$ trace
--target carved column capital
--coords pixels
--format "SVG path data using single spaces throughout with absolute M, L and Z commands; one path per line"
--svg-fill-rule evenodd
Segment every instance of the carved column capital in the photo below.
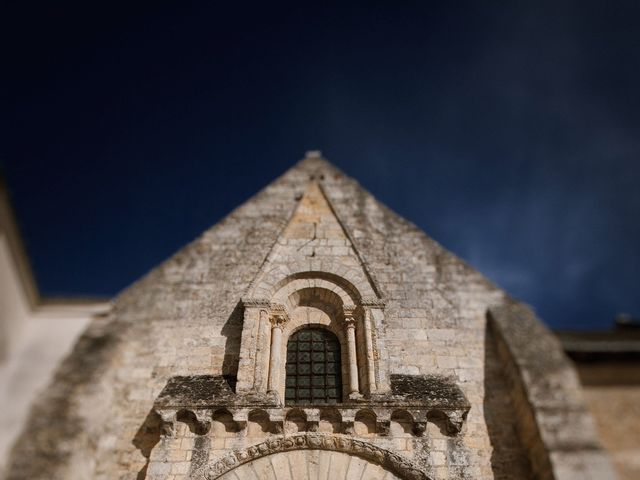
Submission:
M 355 328 L 356 324 L 355 316 L 355 312 L 357 307 L 354 305 L 344 305 L 343 309 L 344 315 L 344 321 L 346 329 Z
M 282 329 L 289 320 L 288 313 L 283 305 L 276 304 L 272 304 L 270 310 L 269 320 L 273 328 L 277 328 Z
M 274 328 L 283 329 L 283 328 L 288 321 L 288 316 L 281 314 L 276 314 L 272 313 L 269 318 L 272 328 Z
M 354 317 L 352 316 L 350 317 L 345 317 L 345 322 L 344 320 L 345 327 L 347 330 L 356 328 L 356 321 Z

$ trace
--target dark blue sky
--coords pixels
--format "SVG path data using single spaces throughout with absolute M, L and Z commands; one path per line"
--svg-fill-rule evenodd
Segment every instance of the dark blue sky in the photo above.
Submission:
M 304 1 L 284 9 L 269 3 L 222 8 L 209 2 L 139 3 L 90 2 L 4 3 L 0 10 L 3 57 L 0 162 L 5 173 L 40 287 L 44 295 L 114 295 L 211 225 L 302 157 L 305 150 L 321 149 L 329 159 L 386 203 L 516 296 L 534 305 L 545 321 L 555 328 L 607 328 L 618 311 L 640 315 L 640 3 L 636 1 L 473 2 L 369 2 L 308 7 Z

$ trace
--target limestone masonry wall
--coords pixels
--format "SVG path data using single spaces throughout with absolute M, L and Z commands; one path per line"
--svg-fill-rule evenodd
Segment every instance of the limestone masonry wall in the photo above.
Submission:
M 95 320 L 33 410 L 29 426 L 14 451 L 8 479 L 171 479 L 196 478 L 219 460 L 252 455 L 251 445 L 278 445 L 272 457 L 258 455 L 241 470 L 221 472 L 222 478 L 270 478 L 258 472 L 273 471 L 273 478 L 295 478 L 296 462 L 283 453 L 289 440 L 301 438 L 300 462 L 316 459 L 319 465 L 333 465 L 338 478 L 410 478 L 413 466 L 429 479 L 534 479 L 530 454 L 519 430 L 520 401 L 499 350 L 505 338 L 487 327 L 487 309 L 507 301 L 505 294 L 410 223 L 388 210 L 357 184 L 322 159 L 313 156 L 304 160 L 119 296 L 109 317 Z M 395 401 L 389 386 L 393 375 L 442 379 L 459 389 L 468 403 L 464 414 L 444 409 L 445 417 L 424 416 L 424 426 L 414 427 L 408 418 L 389 406 L 388 430 L 378 417 L 373 423 L 353 406 L 353 422 L 329 416 L 315 420 L 310 410 L 296 416 L 281 408 L 266 415 L 258 407 L 244 417 L 222 410 L 175 409 L 165 419 L 155 403 L 168 381 L 179 376 L 223 376 L 233 383 L 247 364 L 261 364 L 258 357 L 241 358 L 245 309 L 243 298 L 272 294 L 280 286 L 274 279 L 305 270 L 325 272 L 348 280 L 379 313 L 372 321 L 376 363 L 370 367 L 367 355 L 358 357 L 359 382 L 365 398 L 351 400 L 354 405 L 370 396 Z M 366 347 L 364 333 L 357 337 L 359 353 Z M 266 404 L 275 398 L 266 394 L 254 401 Z M 310 204 L 295 213 L 305 195 Z M 282 415 L 282 427 L 277 426 L 276 415 Z M 376 384 L 367 372 L 374 369 Z

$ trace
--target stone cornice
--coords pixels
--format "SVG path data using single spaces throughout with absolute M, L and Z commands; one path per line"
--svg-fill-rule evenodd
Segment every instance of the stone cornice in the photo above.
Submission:
M 363 297 L 360 302 L 363 307 L 376 308 L 384 308 L 386 303 L 383 299 L 374 297 Z
M 349 419 L 353 419 L 357 412 L 364 409 L 375 412 L 378 418 L 379 434 L 383 436 L 392 412 L 399 409 L 404 410 L 410 414 L 413 419 L 414 432 L 418 437 L 424 433 L 424 427 L 427 422 L 439 423 L 438 419 L 443 419 L 447 435 L 454 436 L 460 433 L 471 405 L 456 384 L 447 382 L 446 379 L 415 376 L 396 376 L 392 380 L 392 390 L 389 394 L 328 405 L 319 404 L 299 405 L 283 405 L 268 395 L 255 393 L 236 394 L 232 391 L 225 378 L 218 376 L 191 376 L 171 378 L 155 402 L 154 409 L 167 424 L 173 423 L 176 414 L 181 410 L 190 411 L 198 418 L 210 418 L 216 410 L 225 409 L 232 413 L 235 418 L 245 417 L 251 411 L 257 409 L 266 410 L 271 422 L 278 422 L 291 410 L 300 409 L 306 412 L 325 410 L 338 410 L 343 421 L 342 430 L 347 432 Z
M 265 298 L 246 297 L 248 298 L 242 298 L 242 303 L 244 307 L 255 308 L 270 308 L 270 300 Z

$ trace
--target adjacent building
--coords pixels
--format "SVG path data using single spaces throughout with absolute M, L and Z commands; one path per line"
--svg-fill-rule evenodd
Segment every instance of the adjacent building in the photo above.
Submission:
M 91 299 L 70 298 L 44 299 L 39 294 L 10 204 L 6 186 L 0 177 L 0 404 L 3 410 L 0 419 L 0 479 L 12 445 L 26 424 L 30 407 L 35 398 L 42 392 L 50 381 L 55 368 L 71 350 L 75 341 L 86 327 L 93 316 L 106 312 L 111 307 L 108 302 Z

